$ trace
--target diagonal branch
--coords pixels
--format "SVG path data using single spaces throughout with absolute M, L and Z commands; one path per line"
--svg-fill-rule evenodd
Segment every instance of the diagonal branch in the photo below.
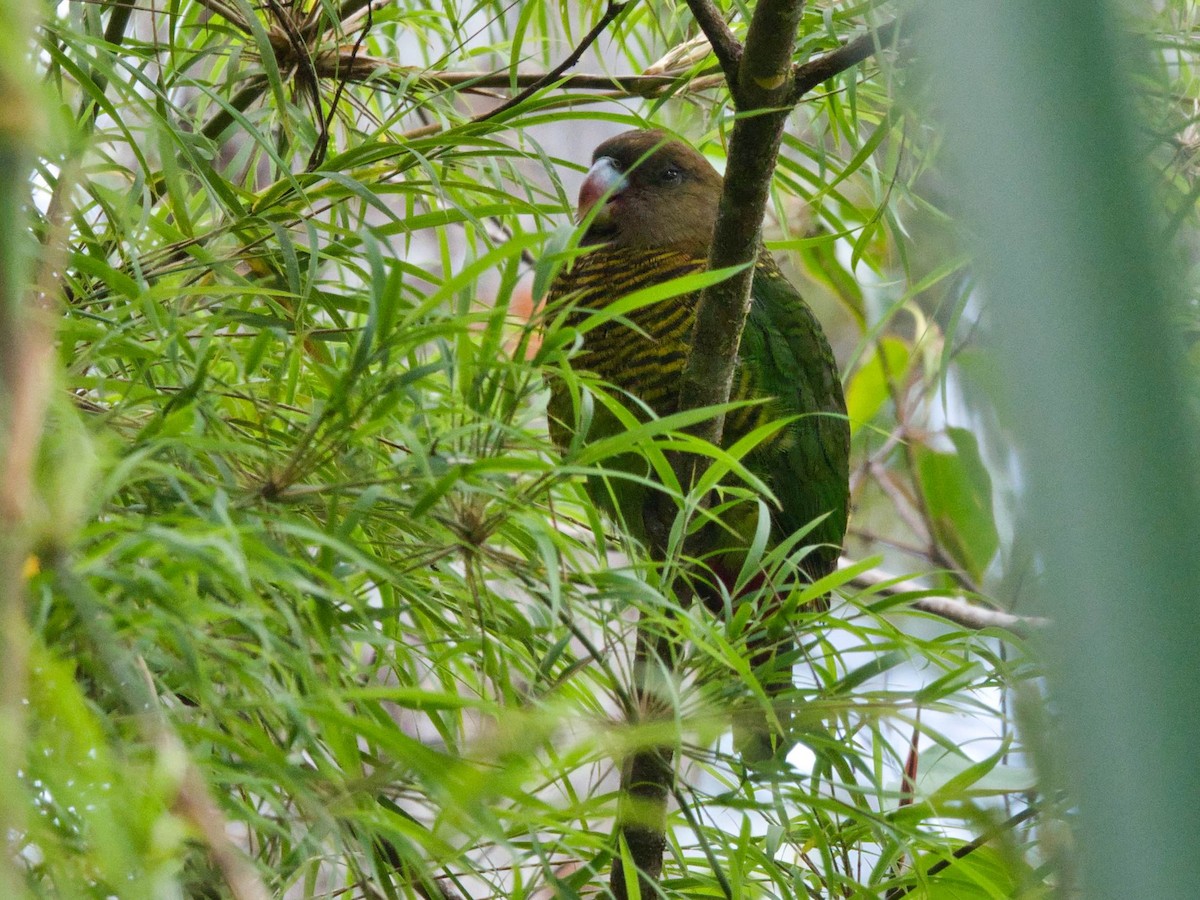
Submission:
M 569 69 L 576 65 L 584 53 L 625 9 L 629 1 L 619 2 L 610 0 L 603 16 L 564 60 L 534 83 L 499 106 L 472 120 L 478 123 L 498 117 L 516 107 L 541 90 L 553 83 Z
M 253 33 L 249 25 L 239 12 L 221 0 L 198 0 L 199 5 L 211 12 L 222 17 L 245 35 L 249 35 Z
M 927 879 L 983 847 L 992 840 L 1017 827 L 1026 821 L 1036 816 L 1041 810 L 1037 805 L 1031 805 L 1019 811 L 1000 824 L 959 847 L 948 857 L 937 860 L 926 871 L 923 877 Z M 887 891 L 886 900 L 899 900 L 913 892 L 919 886 L 915 882 Z
M 739 71 L 743 54 L 743 48 L 725 21 L 720 12 L 710 0 L 687 0 L 689 8 L 716 55 L 727 82 L 731 88 L 738 83 Z
M 994 628 L 1002 629 L 1020 637 L 1029 637 L 1031 633 L 1044 628 L 1050 624 L 1050 619 L 1034 616 L 1019 616 L 999 610 L 993 610 L 952 597 L 927 596 L 917 599 L 910 604 L 913 609 L 932 614 L 971 630 Z
M 1048 626 L 1051 620 L 1042 617 L 1019 615 L 969 602 L 958 596 L 943 595 L 911 580 L 898 580 L 893 576 L 875 568 L 855 576 L 848 584 L 881 597 L 915 597 L 907 607 L 943 618 L 966 629 L 975 630 L 998 628 L 1023 638 Z M 843 556 L 839 561 L 839 566 L 845 568 L 852 562 Z
M 801 98 L 815 87 L 867 59 L 894 42 L 899 29 L 900 19 L 895 19 L 873 31 L 868 32 L 844 44 L 839 48 L 796 67 L 794 71 L 794 81 L 789 101 L 790 105 L 795 105 Z

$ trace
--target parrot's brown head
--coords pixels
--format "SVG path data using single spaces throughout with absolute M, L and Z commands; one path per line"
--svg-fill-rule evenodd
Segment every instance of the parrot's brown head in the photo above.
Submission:
M 655 130 L 634 130 L 613 137 L 598 146 L 593 155 L 593 163 L 580 190 L 578 215 L 581 221 L 600 203 L 583 240 L 587 244 L 605 243 L 631 249 L 670 247 L 706 255 L 711 240 L 723 183 L 720 175 L 702 155 L 686 144 Z

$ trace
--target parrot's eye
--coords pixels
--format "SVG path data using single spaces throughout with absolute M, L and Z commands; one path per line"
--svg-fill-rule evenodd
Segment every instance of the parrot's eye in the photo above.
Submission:
M 682 178 L 682 170 L 676 166 L 672 165 L 665 168 L 661 173 L 660 177 L 662 182 L 667 183 L 679 182 Z

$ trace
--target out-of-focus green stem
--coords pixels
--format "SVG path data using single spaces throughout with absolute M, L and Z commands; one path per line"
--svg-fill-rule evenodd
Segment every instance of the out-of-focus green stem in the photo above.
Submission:
M 1080 896 L 1091 898 L 1193 897 L 1200 882 L 1200 793 L 1197 638 L 1200 633 L 1200 496 L 1195 425 L 1184 401 L 1182 356 L 1172 324 L 1173 284 L 1136 142 L 1130 47 L 1111 5 L 1097 0 L 1015 0 L 1005 3 L 945 2 L 930 4 L 924 51 L 931 59 L 958 174 L 958 193 L 976 229 L 985 288 L 1014 404 L 1028 479 L 1023 523 L 1039 547 L 1045 608 L 1056 621 L 1046 647 L 1053 695 L 1067 734 L 1061 764 L 1079 803 Z
M 27 5 L 15 0 L 0 0 L 0 839 L 0 896 L 17 898 L 26 895 L 7 842 L 21 833 L 25 804 L 18 774 L 24 757 L 25 737 L 23 706 L 27 673 L 28 635 L 25 613 L 25 562 L 30 542 L 28 515 L 34 457 L 40 437 L 45 397 L 36 387 L 41 362 L 45 357 L 26 305 L 23 243 L 30 240 L 25 208 L 29 200 L 29 179 L 39 115 L 30 83 L 34 77 Z
M 3 486 L 5 508 L 0 515 L 0 629 L 0 834 L 4 839 L 0 869 L 0 896 L 22 897 L 8 842 L 11 835 L 18 834 L 24 818 L 23 792 L 17 778 L 24 755 L 24 712 L 22 704 L 26 684 L 27 634 L 23 562 L 28 540 L 9 508 L 13 488 Z M 14 153 L 6 143 L 6 136 L 0 133 L 0 471 L 7 471 L 12 452 L 14 392 L 12 382 L 15 367 L 19 364 L 14 345 L 19 341 L 12 327 L 20 311 L 14 291 L 13 269 L 17 263 L 14 236 L 17 227 Z M 0 86 L 0 106 L 7 96 Z

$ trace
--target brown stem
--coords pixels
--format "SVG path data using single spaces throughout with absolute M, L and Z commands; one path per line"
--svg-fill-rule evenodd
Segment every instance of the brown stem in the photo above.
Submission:
M 640 96 L 651 95 L 676 85 L 679 79 L 668 75 L 652 75 L 620 76 L 584 73 L 564 77 L 559 81 L 562 88 L 589 90 L 619 90 L 626 93 Z M 505 72 L 462 72 L 444 71 L 421 76 L 421 81 L 431 85 L 453 87 L 485 89 L 511 87 L 526 88 L 546 82 L 547 75 L 539 73 L 518 73 L 514 76 Z M 363 60 L 374 62 L 384 62 L 373 60 Z
M 803 4 L 795 0 L 758 3 L 750 23 L 737 86 L 731 86 L 736 107 L 742 115 L 734 122 L 724 189 L 709 259 L 710 269 L 743 266 L 737 274 L 704 290 L 699 301 L 692 348 L 682 380 L 680 409 L 724 404 L 729 399 L 739 343 L 748 311 L 753 265 L 759 253 L 761 225 L 765 211 L 771 179 L 788 112 L 792 77 L 791 58 Z M 725 418 L 720 414 L 696 426 L 695 433 L 711 442 L 720 443 Z
M 844 44 L 839 48 L 796 67 L 789 104 L 794 106 L 812 89 L 872 56 L 881 49 L 892 44 L 896 37 L 901 22 L 898 18 L 880 27 L 873 32 L 868 32 Z
M 628 847 L 630 858 L 635 868 L 640 897 L 654 898 L 661 877 L 666 840 L 667 800 L 674 787 L 674 750 L 673 746 L 657 745 L 637 749 L 626 760 L 621 775 L 621 789 L 616 828 Z M 653 686 L 659 676 L 672 670 L 669 640 L 638 622 L 633 678 L 639 725 L 659 721 L 670 715 L 670 709 Z M 627 875 L 618 851 L 611 873 L 610 886 L 616 900 L 628 900 Z
M 708 0 L 687 0 L 689 8 L 716 55 L 731 91 L 738 82 L 740 67 L 744 50 L 742 46 L 730 29 L 716 6 Z
M 338 78 L 334 96 L 330 104 L 327 116 L 322 124 L 318 139 L 310 156 L 306 170 L 311 172 L 324 162 L 328 148 L 329 131 L 348 79 Z M 373 7 L 369 4 L 366 8 L 366 22 L 359 34 L 349 54 L 348 65 L 352 70 L 364 42 L 373 25 Z M 315 77 L 321 77 L 315 63 L 313 67 Z

